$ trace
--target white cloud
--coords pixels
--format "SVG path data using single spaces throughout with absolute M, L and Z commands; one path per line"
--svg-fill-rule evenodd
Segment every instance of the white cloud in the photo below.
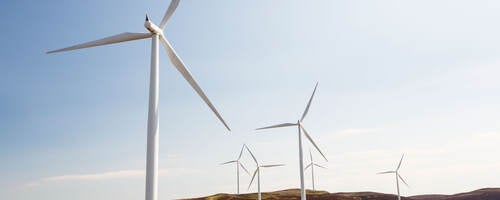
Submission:
M 92 181 L 113 180 L 120 179 L 145 178 L 145 170 L 119 170 L 117 171 L 113 171 L 100 173 L 86 174 L 71 174 L 55 176 L 43 178 L 35 181 L 30 182 L 24 185 L 27 187 L 36 187 L 45 184 L 62 182 L 75 181 Z M 174 169 L 159 169 L 159 176 L 170 176 L 183 174 L 190 173 L 194 173 L 199 172 L 199 170 L 191 169 L 179 168 Z
M 500 79 L 498 79 L 497 74 L 500 73 L 500 59 L 495 59 L 479 61 L 473 60 L 460 64 L 453 65 L 449 70 L 438 73 L 434 73 L 427 77 L 417 80 L 411 84 L 409 86 L 412 92 L 416 89 L 424 89 L 429 90 L 431 89 L 448 92 L 452 91 L 464 94 L 467 89 L 471 90 L 486 89 L 498 89 L 500 86 Z M 399 89 L 409 90 L 409 87 L 403 87 Z
M 355 136 L 364 134 L 368 134 L 373 133 L 378 131 L 378 129 L 372 128 L 355 128 L 351 129 L 345 129 L 338 132 L 338 135 L 341 136 Z
M 71 181 L 89 181 L 106 180 L 117 179 L 132 178 L 141 177 L 145 175 L 144 170 L 120 170 L 118 171 L 114 171 L 101 173 L 87 174 L 73 174 L 56 176 L 43 178 L 26 184 L 26 186 L 31 187 L 39 186 L 46 183 L 58 182 Z

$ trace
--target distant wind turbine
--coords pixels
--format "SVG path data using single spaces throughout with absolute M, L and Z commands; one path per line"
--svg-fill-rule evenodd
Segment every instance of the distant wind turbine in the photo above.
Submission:
M 260 165 L 254 155 L 247 146 L 245 146 L 247 150 L 250 154 L 254 161 L 256 165 L 256 168 L 254 172 L 250 183 L 248 187 L 249 190 L 251 186 L 256 176 L 257 176 L 258 198 L 258 200 L 261 200 L 260 180 L 260 174 L 261 168 L 269 168 L 273 167 L 284 166 L 284 164 L 265 165 Z
M 299 158 L 299 168 L 300 176 L 301 196 L 301 200 L 306 200 L 306 194 L 304 182 L 304 167 L 303 160 L 302 139 L 302 130 L 306 137 L 313 145 L 318 151 L 326 161 L 328 161 L 327 159 L 313 140 L 307 131 L 302 123 L 307 114 L 309 109 L 315 93 L 318 85 L 318 83 L 316 83 L 314 90 L 311 96 L 304 112 L 299 120 L 295 123 L 286 123 L 255 129 L 258 130 L 285 127 L 297 126 L 298 128 Z
M 240 192 L 240 172 L 239 174 L 240 170 L 240 166 L 249 176 L 250 174 L 246 168 L 243 165 L 240 161 L 241 158 L 244 150 L 245 150 L 246 145 L 244 143 L 241 149 L 240 153 L 237 159 L 238 160 L 234 160 L 223 163 L 220 164 L 223 165 L 224 165 L 232 163 L 236 163 L 237 181 L 237 193 L 239 196 Z
M 48 53 L 53 53 L 73 50 L 118 43 L 136 40 L 151 38 L 152 40 L 149 97 L 148 121 L 147 130 L 147 152 L 146 175 L 146 185 L 145 200 L 157 200 L 158 196 L 158 162 L 159 140 L 159 119 L 158 104 L 159 82 L 159 41 L 161 41 L 173 65 L 182 75 L 229 131 L 230 129 L 221 116 L 197 83 L 183 62 L 179 57 L 165 36 L 163 31 L 168 21 L 173 14 L 181 0 L 172 0 L 159 26 L 155 25 L 150 19 L 148 15 L 146 15 L 144 26 L 149 32 L 147 33 L 136 33 L 126 32 L 112 36 L 97 40 L 68 47 L 47 52 Z
M 311 169 L 312 185 L 313 191 L 315 191 L 315 183 L 314 168 L 315 166 L 318 167 L 325 169 L 327 168 L 315 163 L 313 159 L 311 151 L 309 149 L 310 157 L 310 163 L 303 169 L 306 170 L 310 167 Z
M 408 188 L 409 186 L 399 173 L 399 170 L 401 166 L 404 157 L 404 153 L 395 171 L 389 171 L 377 173 L 378 174 L 395 174 L 396 180 L 397 192 L 398 196 L 398 200 L 401 200 L 399 184 L 399 180 L 401 180 Z

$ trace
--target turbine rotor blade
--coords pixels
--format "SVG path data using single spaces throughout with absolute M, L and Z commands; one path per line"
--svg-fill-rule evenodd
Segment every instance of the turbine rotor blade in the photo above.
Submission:
M 232 160 L 234 161 L 230 161 L 223 163 L 219 164 L 221 165 L 230 164 L 230 163 L 239 162 L 236 160 Z
M 247 147 L 249 146 L 245 146 L 245 147 L 250 154 L 257 166 L 258 166 L 258 162 L 256 158 L 249 148 Z
M 139 33 L 125 32 L 123 33 L 104 38 L 72 46 L 60 49 L 49 51 L 48 50 L 47 54 L 73 50 L 86 48 L 105 45 L 123 42 L 149 38 L 154 34 L 150 33 Z
M 240 160 L 242 156 L 243 152 L 244 149 L 246 145 L 244 143 L 241 149 L 240 153 L 237 160 Z
M 249 190 L 257 173 L 259 169 L 260 168 L 257 168 L 254 173 L 251 180 L 247 190 Z
M 317 82 L 314 89 L 312 94 L 309 100 L 305 110 L 300 120 L 302 122 L 307 114 L 309 109 L 314 96 L 318 85 L 318 82 Z
M 306 170 L 314 164 L 312 163 L 309 164 L 303 169 Z
M 295 126 L 298 124 L 294 123 L 283 123 L 281 124 L 280 124 L 269 126 L 256 129 L 257 130 L 270 129 L 275 128 L 286 127 Z
M 328 169 L 326 167 L 316 164 L 313 165 L 319 167 L 321 168 L 326 169 Z
M 402 177 L 402 176 L 398 174 L 398 176 L 407 187 L 410 187 Z
M 386 174 L 395 173 L 395 171 L 386 171 L 384 172 L 380 172 L 376 174 Z
M 263 165 L 259 167 L 265 168 L 269 168 L 273 167 L 284 166 L 284 164 L 275 164 L 271 165 Z
M 177 8 L 180 1 L 181 0 L 172 0 L 162 20 L 159 27 L 162 29 L 165 27 L 168 21 L 173 14 L 176 9 Z
M 401 166 L 404 156 L 404 154 L 403 154 L 397 167 L 396 171 L 399 170 L 399 169 Z
M 311 163 L 313 163 L 313 159 L 311 150 L 309 148 L 309 151 Z
M 170 44 L 166 38 L 162 35 L 161 36 L 161 40 L 165 48 L 172 63 L 175 67 L 192 87 L 203 100 L 210 108 L 217 117 L 224 125 L 230 132 L 231 130 L 222 117 L 218 112 L 214 105 L 213 105 L 200 87 L 184 64 Z
M 249 175 L 250 175 L 249 171 L 243 166 L 243 163 L 242 165 L 239 161 L 238 163 L 240 167 L 241 166 L 244 171 Z
M 305 128 L 302 124 L 300 124 L 300 128 L 302 129 L 304 134 L 307 138 L 313 145 L 318 151 L 327 162 L 328 160 L 325 155 L 324 155 L 316 144 L 311 137 Z

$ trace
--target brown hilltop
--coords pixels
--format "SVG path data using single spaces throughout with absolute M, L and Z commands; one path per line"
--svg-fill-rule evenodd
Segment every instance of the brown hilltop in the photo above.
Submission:
M 324 191 L 311 191 L 307 190 L 307 200 L 396 200 L 398 196 L 391 194 L 387 194 L 371 192 L 354 192 L 332 193 Z M 402 200 L 500 200 L 500 188 L 487 188 L 470 192 L 451 195 L 421 195 L 409 197 L 402 197 Z M 279 191 L 262 193 L 262 200 L 300 200 L 300 189 L 289 189 Z M 224 194 L 222 193 L 206 197 L 187 199 L 185 200 L 244 200 L 257 199 L 257 194 L 253 193 L 237 195 L 231 194 Z
M 486 188 L 484 189 L 477 190 L 470 192 L 462 193 L 451 195 L 425 195 L 413 196 L 412 199 L 417 200 L 500 200 L 500 188 Z
M 395 195 L 376 193 L 370 192 L 348 193 L 331 193 L 324 191 L 313 191 L 307 190 L 307 199 L 310 200 L 372 200 L 376 200 L 389 199 L 393 200 L 397 197 Z M 262 200 L 300 200 L 300 189 L 290 189 L 278 191 L 262 193 Z M 257 193 L 250 193 L 248 194 L 235 195 L 233 194 L 218 194 L 206 197 L 199 198 L 187 199 L 185 200 L 244 200 L 257 199 Z M 402 198 L 402 200 L 410 200 L 412 199 L 406 198 Z

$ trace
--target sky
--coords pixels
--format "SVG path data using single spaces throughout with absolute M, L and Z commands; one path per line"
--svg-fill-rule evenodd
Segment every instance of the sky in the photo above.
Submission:
M 302 114 L 315 83 L 319 82 L 318 89 L 304 124 L 329 161 L 325 163 L 314 149 L 314 159 L 329 169 L 316 169 L 316 188 L 333 192 L 366 191 L 395 193 L 394 177 L 375 173 L 394 169 L 403 153 L 405 158 L 400 172 L 411 187 L 401 187 L 404 196 L 430 193 L 451 194 L 487 187 L 499 187 L 500 99 L 500 54 L 499 1 L 434 0 L 412 1 L 387 0 L 367 1 L 313 0 L 198 1 L 186 0 L 181 2 L 164 33 L 233 131 L 229 133 L 170 63 L 164 51 L 160 52 L 160 110 L 159 199 L 196 197 L 218 193 L 236 193 L 235 166 L 221 166 L 220 163 L 235 159 L 244 143 L 251 148 L 259 161 L 266 164 L 283 163 L 284 167 L 266 169 L 262 174 L 262 191 L 299 188 L 297 131 L 293 128 L 253 131 L 258 127 L 297 120 Z M 0 2 L 0 24 L 2 31 L 0 56 L 0 199 L 20 200 L 89 199 L 103 200 L 116 199 L 130 200 L 144 198 L 147 106 L 148 100 L 150 41 L 144 40 L 48 55 L 46 51 L 125 32 L 142 32 L 146 12 L 158 24 L 170 1 L 91 0 L 87 1 L 21 1 Z M 250 176 L 242 174 L 241 191 L 256 192 L 255 184 L 247 190 Z M 247 153 L 243 155 L 243 162 L 247 168 L 255 169 Z M 306 187 L 311 187 L 309 170 L 306 174 Z M 312 147 L 304 140 L 305 153 Z

